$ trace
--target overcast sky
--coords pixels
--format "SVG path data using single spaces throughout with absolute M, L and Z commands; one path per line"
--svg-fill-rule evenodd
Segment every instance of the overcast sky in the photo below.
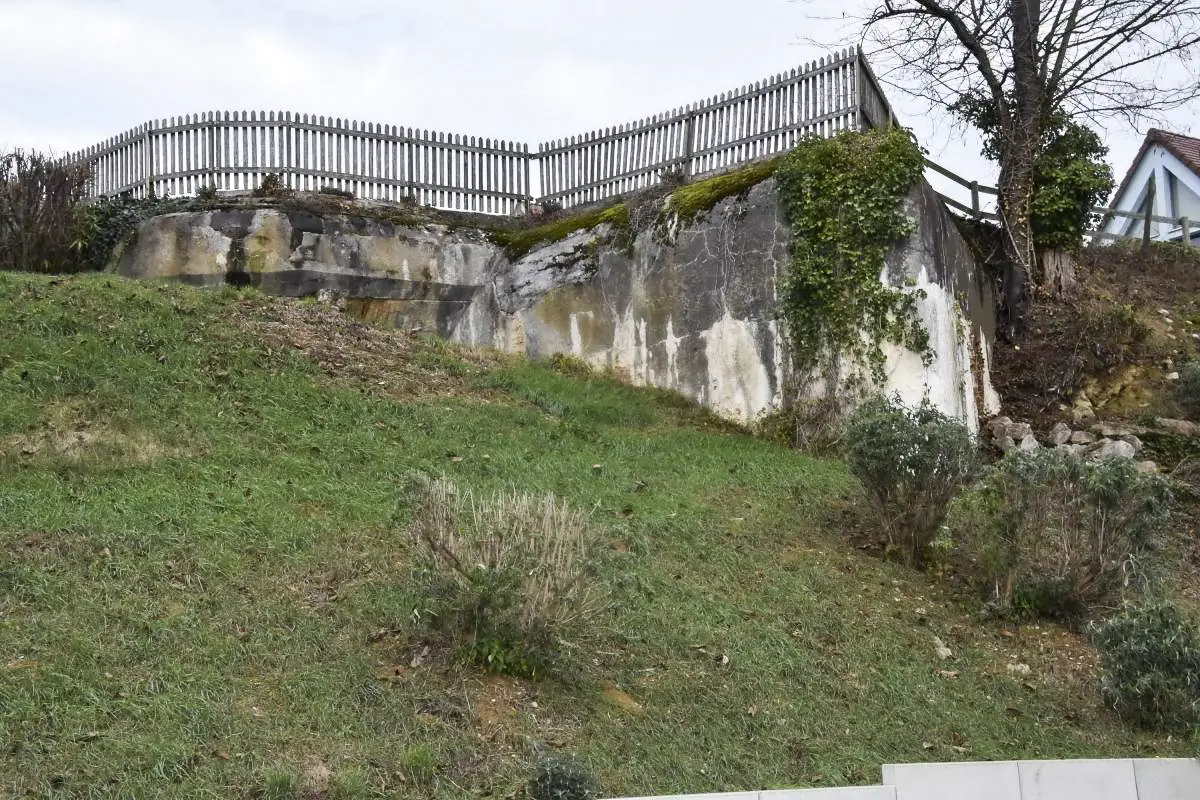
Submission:
M 833 14 L 862 5 L 867 0 L 803 3 L 781 0 L 235 0 L 0 0 L 0 150 L 16 146 L 63 151 L 81 148 L 149 120 L 209 110 L 287 110 L 536 143 L 651 115 L 769 76 L 823 55 L 803 38 L 842 43 L 847 33 L 834 23 L 812 18 L 812 13 Z M 888 94 L 903 123 L 912 127 L 933 158 L 959 173 L 991 183 L 995 168 L 978 157 L 978 140 L 891 90 Z M 1119 180 L 1145 133 L 1114 124 L 1105 133 Z M 1196 109 L 1169 121 L 1178 132 L 1196 133 Z

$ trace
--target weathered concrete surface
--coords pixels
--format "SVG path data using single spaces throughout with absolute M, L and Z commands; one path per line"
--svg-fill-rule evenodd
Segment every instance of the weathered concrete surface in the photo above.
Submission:
M 724 200 L 689 226 L 646 224 L 630 244 L 603 225 L 542 246 L 513 263 L 479 230 L 432 225 L 406 226 L 353 216 L 321 216 L 289 209 L 248 209 L 165 215 L 142 224 L 135 243 L 120 254 L 115 268 L 126 276 L 175 278 L 198 284 L 251 283 L 272 294 L 303 297 L 324 289 L 345 295 L 351 310 L 369 319 L 400 327 L 425 329 L 464 343 L 537 356 L 568 352 L 599 368 L 611 369 L 633 382 L 678 390 L 734 419 L 750 420 L 781 405 L 791 385 L 786 347 L 774 313 L 776 281 L 786 263 L 789 232 L 779 215 L 773 179 L 752 188 L 744 198 Z M 918 304 L 936 353 L 930 365 L 917 355 L 890 347 L 886 389 L 915 404 L 925 395 L 940 407 L 975 426 L 979 414 L 999 407 L 987 377 L 988 350 L 994 328 L 992 291 L 979 274 L 968 249 L 932 190 L 923 185 L 909 197 L 908 212 L 919 223 L 917 232 L 891 255 L 882 281 L 926 294 Z

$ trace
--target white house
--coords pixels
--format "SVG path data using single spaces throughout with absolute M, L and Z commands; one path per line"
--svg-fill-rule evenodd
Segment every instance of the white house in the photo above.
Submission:
M 1160 241 L 1180 241 L 1186 224 L 1191 242 L 1200 245 L 1200 139 L 1151 128 L 1114 198 L 1111 207 L 1121 211 L 1132 211 L 1145 214 L 1148 200 L 1153 197 L 1153 216 L 1173 218 L 1173 223 L 1151 222 L 1151 237 Z M 1132 237 L 1141 237 L 1144 229 L 1144 220 L 1109 216 L 1103 222 L 1103 230 L 1108 233 Z

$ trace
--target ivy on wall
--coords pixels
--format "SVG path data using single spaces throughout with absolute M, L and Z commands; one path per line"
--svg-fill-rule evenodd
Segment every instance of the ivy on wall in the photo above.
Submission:
M 881 280 L 889 250 L 916 229 L 903 212 L 903 201 L 923 174 L 923 155 L 910 133 L 901 128 L 844 133 L 832 138 L 803 140 L 785 157 L 777 173 L 780 208 L 792 230 L 790 262 L 779 287 L 781 313 L 790 342 L 794 367 L 798 374 L 810 374 L 821 365 L 838 365 L 845 359 L 868 366 L 877 379 L 882 379 L 885 360 L 881 345 L 885 342 L 900 344 L 929 357 L 929 336 L 916 315 L 916 304 L 923 294 L 887 286 Z

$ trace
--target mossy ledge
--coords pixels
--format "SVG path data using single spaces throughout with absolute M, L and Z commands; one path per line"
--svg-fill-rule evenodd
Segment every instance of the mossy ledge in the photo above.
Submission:
M 506 255 L 513 261 L 518 260 L 533 250 L 545 244 L 561 240 L 578 231 L 594 228 L 606 223 L 619 231 L 628 230 L 630 222 L 629 210 L 626 204 L 620 203 L 608 207 L 556 220 L 537 227 L 519 231 L 493 230 L 491 236 L 495 242 L 503 246 Z
M 712 209 L 718 202 L 731 196 L 741 195 L 754 186 L 773 176 L 782 162 L 782 155 L 683 186 L 671 193 L 667 208 L 676 213 L 681 223 L 690 222 L 699 215 Z

